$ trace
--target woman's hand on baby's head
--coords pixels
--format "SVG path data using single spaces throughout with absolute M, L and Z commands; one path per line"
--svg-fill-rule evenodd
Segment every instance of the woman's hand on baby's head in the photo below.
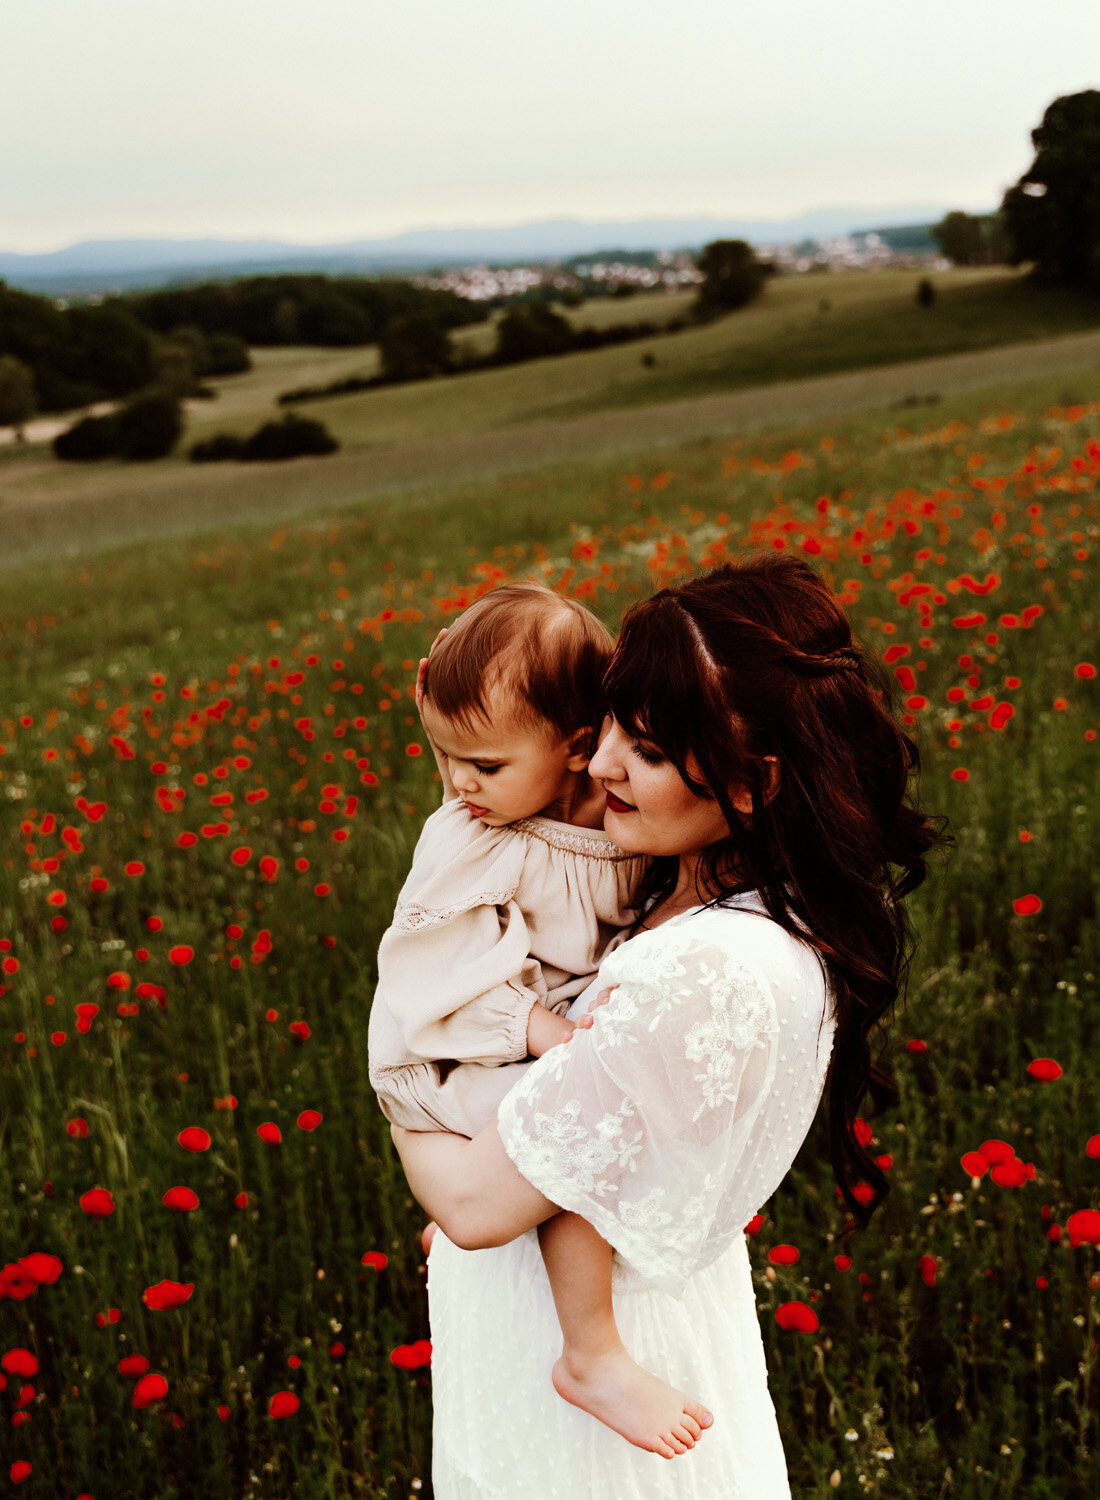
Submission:
M 422 710 L 427 673 L 431 655 L 447 633 L 447 626 L 438 632 L 429 649 L 428 656 L 420 658 L 415 688 L 415 700 L 418 711 Z

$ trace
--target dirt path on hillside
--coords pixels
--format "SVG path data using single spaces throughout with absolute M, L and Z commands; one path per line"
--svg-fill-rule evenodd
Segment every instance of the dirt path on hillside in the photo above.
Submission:
M 375 495 L 502 474 L 617 453 L 635 453 L 697 438 L 740 434 L 835 417 L 986 386 L 1100 366 L 1100 332 L 1095 332 L 634 408 L 601 412 L 568 420 L 536 422 L 390 448 L 350 448 L 328 458 L 277 464 L 178 466 L 105 470 L 102 475 L 58 468 L 44 484 L 41 458 L 5 461 L 0 468 L 0 565 L 40 556 L 64 556 L 147 538 L 184 535 L 225 525 L 272 521 L 354 505 Z

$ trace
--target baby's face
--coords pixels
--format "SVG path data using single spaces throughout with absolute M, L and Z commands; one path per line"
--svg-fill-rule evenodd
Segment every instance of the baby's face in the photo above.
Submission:
M 470 812 L 490 826 L 498 827 L 544 812 L 549 816 L 562 816 L 553 806 L 571 791 L 576 775 L 587 764 L 587 756 L 574 750 L 569 739 L 559 739 L 551 726 L 534 726 L 517 721 L 492 691 L 489 695 L 490 718 L 468 727 L 439 715 L 428 696 L 422 704 L 424 726 L 446 763 L 456 790 Z

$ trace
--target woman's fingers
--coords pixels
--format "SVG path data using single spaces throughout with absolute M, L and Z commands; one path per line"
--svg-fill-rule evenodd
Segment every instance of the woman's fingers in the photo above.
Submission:
M 618 988 L 619 984 L 614 984 L 598 992 L 597 997 L 590 1003 L 588 1008 L 590 1012 L 599 1007 L 607 1004 L 614 990 Z
M 420 658 L 415 688 L 415 700 L 418 711 L 422 709 L 428 665 L 428 657 Z

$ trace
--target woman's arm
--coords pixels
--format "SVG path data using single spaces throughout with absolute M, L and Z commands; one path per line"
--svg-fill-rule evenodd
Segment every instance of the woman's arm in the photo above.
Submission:
M 559 1207 L 546 1198 L 521 1175 L 505 1151 L 494 1120 L 472 1139 L 440 1132 L 415 1132 L 393 1125 L 390 1131 L 415 1198 L 453 1243 L 466 1250 L 502 1246 L 557 1213 Z

